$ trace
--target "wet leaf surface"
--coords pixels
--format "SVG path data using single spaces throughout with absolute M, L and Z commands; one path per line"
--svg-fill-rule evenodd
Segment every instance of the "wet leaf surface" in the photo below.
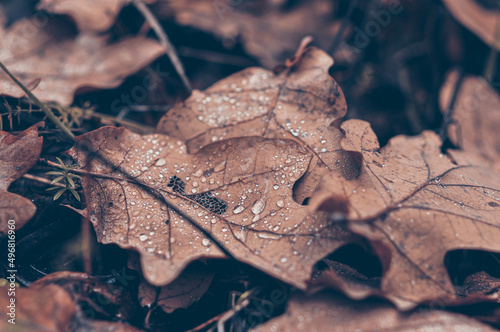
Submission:
M 310 196 L 323 176 L 331 172 L 339 173 L 348 178 L 357 175 L 357 170 L 349 156 L 340 149 L 341 132 L 338 126 L 338 120 L 346 114 L 346 103 L 342 92 L 337 84 L 327 72 L 334 61 L 324 52 L 315 48 L 299 49 L 293 61 L 279 74 L 260 68 L 249 68 L 220 81 L 204 91 L 194 91 L 191 97 L 167 113 L 158 124 L 157 131 L 185 141 L 189 152 L 195 152 L 209 143 L 229 138 L 245 136 L 256 136 L 293 139 L 309 151 L 313 157 L 307 173 L 296 186 L 294 193 L 296 201 L 301 203 Z
M 411 308 L 418 303 L 439 300 L 446 302 L 461 301 L 449 279 L 444 263 L 444 255 L 452 249 L 479 249 L 496 252 L 500 251 L 500 247 L 497 240 L 500 235 L 500 226 L 498 218 L 500 177 L 490 169 L 479 166 L 462 166 L 456 164 L 440 151 L 441 142 L 437 135 L 431 132 L 425 132 L 415 137 L 398 136 L 390 140 L 386 147 L 380 148 L 376 137 L 368 124 L 358 120 L 349 120 L 342 125 L 347 137 L 342 143 L 344 149 L 354 151 L 362 156 L 363 163 L 360 176 L 352 180 L 345 180 L 333 177 L 325 180 L 322 188 L 312 200 L 312 207 L 319 206 L 336 213 L 335 204 L 329 204 L 340 196 L 347 201 L 349 228 L 356 233 L 368 239 L 381 260 L 384 271 L 380 288 L 385 295 L 401 308 Z
M 342 244 L 352 239 L 352 234 L 340 225 L 331 225 L 325 213 L 312 215 L 306 207 L 296 203 L 292 198 L 292 186 L 306 170 L 312 155 L 293 141 L 255 137 L 233 139 L 210 145 L 189 156 L 182 141 L 158 134 L 142 137 L 122 128 L 105 127 L 78 137 L 76 145 L 69 153 L 83 169 L 82 183 L 91 219 L 101 243 L 115 243 L 125 248 L 134 249 L 140 252 L 143 275 L 151 285 L 162 286 L 172 282 L 190 261 L 200 258 L 222 258 L 228 255 L 303 289 L 315 262 Z

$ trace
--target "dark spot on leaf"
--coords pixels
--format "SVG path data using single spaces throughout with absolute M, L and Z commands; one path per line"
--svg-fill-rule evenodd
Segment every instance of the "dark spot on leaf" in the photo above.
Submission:
M 176 176 L 171 177 L 167 186 L 172 188 L 172 190 L 194 201 L 212 212 L 219 214 L 224 214 L 227 210 L 227 204 L 222 200 L 218 198 L 212 196 L 211 192 L 206 192 L 198 194 L 193 195 L 189 195 L 185 194 L 185 183 L 181 179 Z
M 494 202 L 489 202 L 488 205 L 492 207 L 499 207 L 500 205 L 498 203 Z

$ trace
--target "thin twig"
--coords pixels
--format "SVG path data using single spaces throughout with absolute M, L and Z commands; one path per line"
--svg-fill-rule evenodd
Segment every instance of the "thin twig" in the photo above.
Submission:
M 47 179 L 29 174 L 24 174 L 22 177 L 27 179 L 50 185 L 57 186 L 63 188 L 66 186 L 60 183 L 52 183 L 52 181 Z
M 185 74 L 185 71 L 176 51 L 165 32 L 156 18 L 150 10 L 144 3 L 142 0 L 132 0 L 132 2 L 137 9 L 139 10 L 151 27 L 155 32 L 160 41 L 161 45 L 165 48 L 166 53 L 170 59 L 173 65 L 181 79 L 189 94 L 192 92 L 191 86 Z
M 64 134 L 73 142 L 75 137 L 69 128 L 63 124 L 46 104 L 42 102 L 28 89 L 6 68 L 4 64 L 0 60 L 0 67 L 20 88 L 24 91 L 31 101 L 38 106 L 55 125 L 61 129 Z

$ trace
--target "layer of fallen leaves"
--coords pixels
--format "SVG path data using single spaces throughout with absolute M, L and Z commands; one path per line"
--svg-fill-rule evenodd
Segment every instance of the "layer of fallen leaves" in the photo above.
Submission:
M 80 34 L 75 36 L 66 22 L 53 18 L 49 18 L 42 24 L 34 19 L 25 18 L 17 21 L 9 27 L 5 27 L 5 20 L 0 19 L 0 59 L 14 75 L 22 81 L 42 101 L 56 102 L 62 105 L 70 105 L 77 90 L 87 88 L 111 88 L 119 86 L 127 76 L 137 71 L 161 55 L 164 51 L 160 44 L 153 40 L 142 37 L 130 37 L 114 42 L 109 42 L 107 37 L 91 34 Z M 0 72 L 0 94 L 15 97 L 22 97 L 24 93 L 5 73 Z
M 37 127 L 43 127 L 44 123 L 40 122 L 27 129 L 18 135 L 13 135 L 0 130 L 0 229 L 0 233 L 6 234 L 8 230 L 8 221 L 14 219 L 16 230 L 20 229 L 24 224 L 32 218 L 35 213 L 36 209 L 35 205 L 28 199 L 16 194 L 11 193 L 7 191 L 10 184 L 22 176 L 36 164 L 42 150 L 43 138 L 38 135 Z
M 444 262 L 445 254 L 454 249 L 479 249 L 498 252 L 499 225 L 497 221 L 500 178 L 487 164 L 464 164 L 441 152 L 441 139 L 435 134 L 427 131 L 416 137 L 397 136 L 381 149 L 369 123 L 352 119 L 340 125 L 340 118 L 345 115 L 345 101 L 339 88 L 328 74 L 332 59 L 319 49 L 304 46 L 276 73 L 255 67 L 236 73 L 202 92 L 197 91 L 184 103 L 171 110 L 160 122 L 158 129 L 162 134 L 139 136 L 124 129 L 106 127 L 79 137 L 70 154 L 82 168 L 84 192 L 88 203 L 88 213 L 101 242 L 116 244 L 140 252 L 143 275 L 151 285 L 163 286 L 172 282 L 191 261 L 201 258 L 232 257 L 304 290 L 315 262 L 339 247 L 362 238 L 366 238 L 382 263 L 383 275 L 379 283 L 366 282 L 366 278 L 345 278 L 341 269 L 331 268 L 330 284 L 356 299 L 374 295 L 385 297 L 406 311 L 421 303 L 455 304 L 497 300 L 498 294 L 494 287 L 488 292 L 474 291 L 485 287 L 470 287 L 468 292 L 459 292 L 450 281 Z M 298 203 L 310 197 L 309 207 Z

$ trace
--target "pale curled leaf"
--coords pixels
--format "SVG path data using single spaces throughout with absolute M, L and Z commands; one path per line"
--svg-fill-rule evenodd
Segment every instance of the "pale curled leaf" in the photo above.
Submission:
M 493 47 L 500 48 L 500 41 L 497 36 L 499 9 L 495 3 L 493 8 L 484 6 L 486 1 L 470 0 L 443 0 L 444 3 L 455 18 L 467 28 L 469 29 L 486 43 Z
M 347 201 L 348 218 L 351 230 L 367 238 L 381 260 L 384 272 L 380 288 L 385 296 L 402 308 L 410 308 L 419 303 L 437 300 L 460 303 L 461 299 L 456 294 L 444 264 L 444 258 L 447 252 L 456 249 L 480 249 L 488 251 L 500 252 L 500 235 L 499 204 L 500 176 L 490 169 L 479 166 L 463 166 L 454 164 L 447 155 L 443 155 L 440 150 L 441 142 L 435 133 L 427 132 L 415 137 L 396 136 L 384 147 L 380 149 L 375 135 L 367 123 L 357 120 L 351 120 L 344 123 L 342 127 L 347 134 L 342 146 L 361 155 L 363 161 L 360 175 L 357 179 L 347 180 L 333 176 L 325 181 L 321 189 L 311 200 L 311 208 L 318 207 L 328 210 L 331 202 L 340 197 Z M 482 298 L 486 300 L 496 300 L 493 296 Z
M 106 127 L 78 137 L 76 145 L 69 152 L 83 170 L 82 186 L 85 194 L 91 220 L 96 230 L 99 241 L 137 250 L 140 254 L 143 274 L 148 282 L 157 286 L 165 285 L 174 280 L 189 262 L 201 257 L 217 258 L 226 256 L 219 250 L 220 245 L 232 256 L 269 274 L 301 288 L 305 288 L 315 262 L 353 237 L 340 225 L 331 225 L 324 214 L 311 215 L 306 207 L 298 204 L 292 198 L 292 187 L 308 167 L 311 155 L 293 141 L 254 137 L 229 140 L 207 146 L 194 155 L 189 155 L 181 141 L 162 135 L 139 136 L 123 128 Z
M 461 81 L 454 104 L 450 105 L 452 101 L 459 74 L 454 70 L 448 76 L 441 90 L 440 97 L 441 110 L 445 114 L 450 111 L 451 115 L 448 133 L 450 140 L 463 151 L 449 151 L 453 159 L 460 164 L 470 164 L 481 165 L 500 171 L 500 135 L 497 134 L 500 127 L 500 96 L 485 80 L 479 77 L 467 76 Z
M 114 43 L 109 43 L 105 37 L 88 34 L 74 36 L 69 33 L 70 29 L 61 21 L 50 18 L 44 26 L 38 27 L 36 20 L 21 19 L 8 28 L 0 24 L 0 59 L 10 71 L 26 85 L 35 80 L 42 80 L 32 92 L 42 101 L 48 101 L 57 102 L 62 105 L 71 105 L 76 90 L 84 88 L 108 88 L 117 87 L 124 79 L 128 75 L 137 71 L 164 53 L 163 49 L 159 43 L 143 37 L 130 37 Z M 1 71 L 0 76 L 0 94 L 15 97 L 22 97 L 25 93 Z
M 376 301 L 368 301 L 355 303 L 344 298 L 339 295 L 330 293 L 322 293 L 311 296 L 307 296 L 303 294 L 294 294 L 291 299 L 286 313 L 259 326 L 251 331 L 256 332 L 263 332 L 272 331 L 276 332 L 297 331 L 317 332 L 330 331 L 334 332 L 355 331 L 386 331 L 409 332 L 447 331 L 494 332 L 496 330 L 487 325 L 483 324 L 472 318 L 459 314 L 438 310 L 421 309 L 409 314 L 399 312 L 388 304 Z
M 16 229 L 20 229 L 34 214 L 36 210 L 35 206 L 30 200 L 15 194 L 7 192 L 9 185 L 23 175 L 36 164 L 41 152 L 43 142 L 43 138 L 39 136 L 37 128 L 45 126 L 43 122 L 39 122 L 16 136 L 0 130 L 0 233 L 6 233 L 8 229 L 8 220 L 15 220 L 16 224 Z
M 295 199 L 301 203 L 310 196 L 323 176 L 331 172 L 341 173 L 344 177 L 351 178 L 357 175 L 356 167 L 350 167 L 353 163 L 348 154 L 340 149 L 340 141 L 343 136 L 338 126 L 338 120 L 346 114 L 346 101 L 340 88 L 328 73 L 328 69 L 333 63 L 332 58 L 322 51 L 315 48 L 309 48 L 299 55 L 295 65 L 277 74 L 261 68 L 249 68 L 220 81 L 204 91 L 195 90 L 190 98 L 167 113 L 158 124 L 157 131 L 183 140 L 191 153 L 210 143 L 233 137 L 256 136 L 293 139 L 309 150 L 313 155 L 313 160 L 306 174 L 294 190 Z

